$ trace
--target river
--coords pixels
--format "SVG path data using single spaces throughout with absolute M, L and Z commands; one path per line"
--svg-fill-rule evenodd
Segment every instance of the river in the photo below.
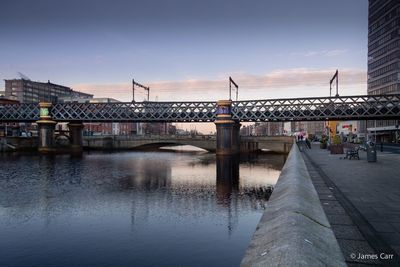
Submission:
M 0 266 L 238 266 L 267 203 L 272 187 L 276 182 L 285 159 L 283 155 L 260 154 L 239 158 L 218 158 L 213 154 L 200 152 L 146 151 L 111 153 L 84 153 L 80 158 L 67 155 L 46 156 L 34 154 L 0 154 Z

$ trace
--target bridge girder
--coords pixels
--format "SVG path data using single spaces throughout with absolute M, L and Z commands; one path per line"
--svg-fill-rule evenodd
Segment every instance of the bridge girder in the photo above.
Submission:
M 330 97 L 282 99 L 232 101 L 232 116 L 234 120 L 245 122 L 256 121 L 313 121 L 336 120 L 363 120 L 386 119 L 400 119 L 400 94 L 392 95 L 373 95 Z M 69 122 L 74 121 L 93 122 L 213 122 L 216 118 L 217 102 L 131 102 L 125 103 L 119 102 L 117 103 L 57 103 L 52 105 L 50 113 L 52 119 L 59 122 Z M 39 118 L 39 103 L 25 103 L 23 104 L 0 104 L 0 122 L 36 122 Z

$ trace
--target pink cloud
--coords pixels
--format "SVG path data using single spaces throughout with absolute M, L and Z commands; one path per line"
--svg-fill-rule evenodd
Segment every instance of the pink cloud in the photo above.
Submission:
M 239 85 L 240 89 L 239 93 L 241 97 L 256 99 L 279 97 L 290 97 L 298 95 L 306 95 L 311 96 L 325 94 L 329 91 L 329 82 L 336 69 L 318 69 L 298 68 L 296 69 L 289 69 L 277 70 L 261 75 L 247 73 L 243 72 L 234 74 L 233 78 Z M 228 74 L 226 79 L 215 79 L 211 80 L 199 79 L 192 79 L 176 81 L 157 81 L 143 82 L 150 87 L 151 100 L 155 100 L 156 95 L 159 101 L 176 100 L 214 100 L 227 98 L 228 92 Z M 132 98 L 132 85 L 129 83 L 116 83 L 114 84 L 76 84 L 71 87 L 77 90 L 94 94 L 97 97 L 110 97 L 129 102 Z M 362 94 L 366 93 L 366 83 L 367 77 L 366 70 L 362 69 L 343 69 L 339 71 L 339 84 L 346 94 Z M 140 89 L 135 90 L 135 100 L 140 101 L 145 98 L 145 93 Z
M 315 51 L 299 52 L 295 52 L 290 54 L 293 56 L 299 56 L 308 57 L 319 56 L 319 57 L 323 56 L 328 57 L 332 57 L 342 55 L 348 52 L 348 50 L 346 49 L 335 49 L 331 50 L 327 50 Z

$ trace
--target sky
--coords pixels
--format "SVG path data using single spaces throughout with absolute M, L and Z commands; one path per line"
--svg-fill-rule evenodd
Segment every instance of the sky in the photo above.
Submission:
M 204 0 L 198 1 L 176 0 L 109 0 L 64 1 L 46 0 L 2 0 L 0 5 L 0 79 L 19 78 L 18 71 L 36 81 L 47 81 L 72 87 L 76 90 L 92 93 L 97 97 L 112 97 L 122 101 L 132 101 L 131 80 L 150 86 L 150 100 L 167 101 L 215 100 L 228 98 L 228 77 L 232 77 L 239 86 L 239 99 L 261 99 L 329 95 L 329 80 L 339 68 L 339 95 L 366 94 L 368 0 L 249 0 L 245 1 L 225 0 Z M 136 101 L 145 100 L 145 91 L 137 89 Z

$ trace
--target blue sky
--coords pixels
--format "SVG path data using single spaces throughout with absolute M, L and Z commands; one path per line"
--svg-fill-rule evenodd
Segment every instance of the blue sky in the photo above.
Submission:
M 210 0 L 196 1 L 171 0 L 123 1 L 100 1 L 2 0 L 1 5 L 0 31 L 0 79 L 18 78 L 17 72 L 22 72 L 33 80 L 54 82 L 92 93 L 99 97 L 107 96 L 127 101 L 131 101 L 131 87 L 130 82 L 132 78 L 151 87 L 151 98 L 163 101 L 172 100 L 213 100 L 227 98 L 228 78 L 230 74 L 240 86 L 240 99 L 261 99 L 279 97 L 328 95 L 329 91 L 329 80 L 337 67 L 340 72 L 341 94 L 366 94 L 367 42 L 367 14 L 368 0 L 337 0 L 333 1 L 307 0 L 214 1 Z M 142 93 L 137 100 L 144 98 Z

